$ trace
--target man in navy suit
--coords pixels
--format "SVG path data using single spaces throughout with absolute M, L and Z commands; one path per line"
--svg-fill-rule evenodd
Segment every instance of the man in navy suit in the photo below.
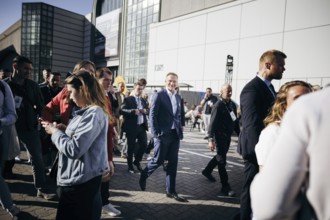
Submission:
M 241 196 L 240 219 L 252 219 L 252 213 L 250 201 L 250 185 L 254 177 L 258 172 L 258 165 L 255 150 L 255 146 L 258 142 L 260 133 L 264 127 L 263 121 L 268 114 L 271 107 L 275 99 L 276 93 L 271 82 L 273 79 L 278 80 L 282 78 L 282 75 L 285 70 L 285 60 L 287 56 L 283 52 L 276 50 L 270 50 L 263 53 L 259 61 L 259 70 L 257 76 L 248 83 L 243 89 L 240 95 L 240 103 L 242 122 L 242 129 L 239 136 L 238 148 L 237 149 L 244 159 L 244 182 Z
M 176 91 L 178 83 L 178 75 L 171 72 L 166 75 L 165 85 L 167 87 L 163 90 L 153 95 L 150 111 L 150 123 L 152 136 L 154 139 L 154 155 L 153 159 L 149 161 L 145 169 L 141 173 L 139 183 L 142 191 L 144 191 L 146 187 L 146 180 L 159 166 L 163 164 L 164 160 L 168 161 L 166 172 L 166 196 L 174 199 L 180 202 L 188 202 L 185 198 L 178 196 L 175 188 L 176 184 L 176 179 L 178 159 L 178 154 L 180 143 L 180 141 L 183 137 L 181 117 L 181 110 L 184 106 L 181 106 L 181 96 Z
M 140 162 L 142 160 L 143 154 L 147 146 L 147 134 L 146 132 L 148 129 L 147 117 L 146 116 L 148 107 L 145 100 L 141 96 L 144 89 L 146 85 L 141 81 L 139 81 L 134 84 L 134 88 L 132 92 L 132 95 L 125 98 L 121 107 L 120 113 L 124 116 L 124 123 L 122 127 L 126 133 L 128 149 L 127 147 L 127 156 L 128 172 L 134 173 L 133 163 L 139 171 L 143 171 L 141 167 Z M 139 147 L 136 151 L 134 163 L 133 162 L 133 154 L 135 151 L 136 143 L 136 139 L 138 142 L 138 147 Z

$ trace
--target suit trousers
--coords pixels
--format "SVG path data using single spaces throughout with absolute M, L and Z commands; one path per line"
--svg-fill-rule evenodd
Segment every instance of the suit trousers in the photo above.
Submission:
M 136 130 L 126 130 L 127 144 L 127 160 L 128 166 L 129 168 L 133 168 L 133 163 L 132 165 L 133 159 L 133 155 L 135 151 L 135 162 L 140 162 L 142 159 L 145 150 L 147 146 L 147 134 L 145 128 L 142 126 L 138 126 Z M 136 149 L 137 143 L 136 145 L 136 140 L 138 144 L 138 149 Z
M 154 158 L 148 162 L 147 166 L 141 174 L 142 178 L 146 178 L 150 176 L 159 166 L 163 164 L 164 160 L 168 160 L 168 163 L 166 171 L 166 193 L 176 193 L 175 184 L 176 186 L 176 179 L 178 159 L 178 153 L 180 144 L 180 140 L 177 133 L 175 129 L 172 129 L 169 133 L 165 134 L 158 138 L 154 138 Z
M 255 160 L 254 158 L 244 159 L 244 182 L 241 194 L 240 207 L 240 219 L 243 220 L 252 219 L 251 214 L 252 214 L 251 203 L 250 190 L 250 186 L 255 176 L 258 173 L 259 167 L 255 156 Z
M 57 211 L 56 220 L 71 220 L 75 219 L 84 220 L 96 220 L 100 219 L 102 209 L 100 192 L 101 176 L 97 176 L 88 181 L 84 183 L 72 186 L 58 186 L 57 192 L 59 199 L 58 207 Z

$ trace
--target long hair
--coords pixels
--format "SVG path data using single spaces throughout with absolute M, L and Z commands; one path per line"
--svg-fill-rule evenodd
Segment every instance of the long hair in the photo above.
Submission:
M 113 119 L 109 112 L 107 100 L 103 89 L 94 77 L 87 71 L 83 70 L 78 70 L 80 71 L 75 72 L 69 77 L 65 80 L 65 84 L 70 84 L 74 88 L 81 92 L 83 97 L 85 98 L 88 105 L 95 105 L 101 107 L 104 112 L 105 112 L 109 119 L 109 121 Z
M 83 60 L 81 61 L 75 65 L 75 66 L 73 70 L 73 72 L 76 72 L 82 69 L 85 65 L 89 64 L 93 66 L 94 70 L 94 72 L 90 73 L 90 74 L 94 75 L 95 73 L 96 68 L 95 64 L 91 61 L 87 60 Z
M 303 86 L 307 88 L 312 92 L 312 89 L 310 84 L 306 82 L 298 80 L 294 80 L 296 81 L 291 81 L 286 83 L 281 86 L 276 96 L 275 102 L 271 109 L 270 113 L 268 115 L 264 120 L 264 122 L 265 126 L 266 126 L 271 123 L 275 122 L 279 122 L 281 121 L 284 114 L 287 109 L 287 95 L 290 88 L 296 86 Z

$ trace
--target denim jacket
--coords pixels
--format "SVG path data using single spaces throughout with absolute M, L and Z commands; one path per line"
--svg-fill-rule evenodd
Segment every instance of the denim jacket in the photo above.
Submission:
M 65 132 L 59 130 L 52 134 L 52 140 L 59 151 L 59 157 L 57 181 L 58 185 L 63 186 L 70 186 L 84 183 L 93 178 L 109 172 L 109 168 L 107 160 L 107 140 L 108 118 L 101 108 L 96 106 L 92 106 L 76 111 L 76 115 L 70 122 Z

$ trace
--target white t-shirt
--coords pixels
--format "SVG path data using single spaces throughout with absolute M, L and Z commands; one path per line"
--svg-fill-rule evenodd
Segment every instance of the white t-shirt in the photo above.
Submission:
M 259 141 L 256 146 L 255 149 L 256 154 L 257 158 L 258 164 L 263 166 L 265 163 L 268 157 L 271 150 L 272 150 L 275 143 L 277 139 L 280 127 L 278 123 L 272 123 L 267 126 L 267 127 L 263 129 L 259 137 Z

